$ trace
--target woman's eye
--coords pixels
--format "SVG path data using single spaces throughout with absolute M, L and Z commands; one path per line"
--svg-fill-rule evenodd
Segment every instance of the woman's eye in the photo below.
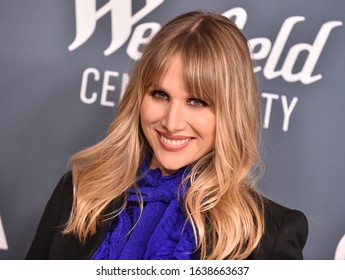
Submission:
M 158 90 L 153 90 L 152 92 L 151 90 L 151 95 L 155 98 L 164 100 L 168 100 L 168 96 L 165 92 Z
M 188 104 L 192 105 L 193 106 L 200 107 L 204 107 L 208 106 L 208 103 L 202 100 L 194 98 L 188 100 Z

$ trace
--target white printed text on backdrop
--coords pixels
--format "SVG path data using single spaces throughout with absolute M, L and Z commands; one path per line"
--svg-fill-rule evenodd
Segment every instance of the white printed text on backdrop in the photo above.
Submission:
M 252 56 L 257 65 L 253 70 L 258 73 L 262 71 L 264 78 L 271 80 L 280 77 L 289 83 L 298 82 L 306 86 L 322 79 L 322 73 L 312 74 L 333 29 L 342 25 L 341 21 L 327 21 L 320 27 L 312 44 L 300 43 L 291 46 L 284 58 L 282 54 L 290 37 L 293 36 L 293 32 L 300 24 L 307 20 L 302 16 L 293 16 L 284 20 L 276 37 L 272 39 L 262 37 L 254 38 L 248 40 L 252 50 Z M 114 53 L 127 42 L 127 54 L 131 59 L 138 60 L 141 55 L 141 47 L 146 44 L 162 26 L 156 22 L 145 22 L 138 25 L 132 30 L 135 24 L 162 4 L 165 0 L 154 0 L 146 1 L 146 5 L 132 16 L 132 9 L 131 0 L 117 1 L 111 0 L 97 10 L 96 5 L 97 0 L 75 0 L 76 18 L 76 35 L 74 40 L 68 47 L 69 51 L 74 51 L 87 42 L 96 29 L 97 21 L 107 14 L 111 13 L 111 24 L 110 28 L 111 42 L 108 48 L 104 51 L 104 55 L 108 56 Z M 99 104 L 106 107 L 114 107 L 116 98 L 121 98 L 129 78 L 129 74 L 111 70 L 100 71 L 94 67 L 89 67 L 83 71 L 80 92 L 80 100 L 86 104 Z M 277 105 L 282 112 L 283 118 L 281 126 L 282 131 L 288 131 L 291 118 L 299 100 L 300 96 L 292 96 L 288 93 L 261 92 L 261 97 L 265 105 L 263 115 L 263 128 L 268 129 L 270 125 L 272 108 Z M 246 24 L 248 16 L 247 11 L 241 7 L 236 7 L 228 10 L 222 14 L 233 20 L 242 31 Z M 299 57 L 302 52 L 308 54 L 299 72 L 292 72 Z M 98 92 L 89 90 L 89 83 L 98 84 Z M 110 82 L 117 79 L 121 85 L 118 89 Z M 279 70 L 277 67 L 279 61 L 283 61 Z

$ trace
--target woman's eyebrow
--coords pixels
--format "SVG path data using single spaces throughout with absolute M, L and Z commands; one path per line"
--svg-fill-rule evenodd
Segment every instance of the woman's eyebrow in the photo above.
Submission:
M 149 90 L 158 90 L 162 91 L 167 94 L 169 95 L 170 94 L 168 90 L 167 90 L 162 86 L 158 84 L 153 84 L 149 86 Z M 206 99 L 201 96 L 196 94 L 190 93 L 192 92 L 187 92 L 187 98 L 193 98 L 203 100 L 204 100 Z
M 149 86 L 149 89 L 152 90 L 160 90 L 166 92 L 164 93 L 169 93 L 165 88 L 160 85 L 156 84 L 151 84 L 153 85 Z

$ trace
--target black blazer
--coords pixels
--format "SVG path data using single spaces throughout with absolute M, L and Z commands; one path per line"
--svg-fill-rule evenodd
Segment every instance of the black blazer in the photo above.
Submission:
M 97 233 L 91 237 L 82 245 L 74 235 L 63 235 L 61 232 L 70 215 L 73 195 L 73 186 L 71 173 L 67 173 L 59 182 L 46 206 L 44 213 L 40 221 L 35 237 L 27 254 L 26 259 L 90 259 L 101 243 L 111 224 L 111 220 L 97 227 Z M 307 220 L 304 214 L 297 210 L 292 210 L 282 206 L 266 198 L 265 203 L 265 232 L 258 247 L 252 252 L 248 259 L 303 259 L 302 251 L 307 239 L 308 231 L 308 225 Z M 118 209 L 122 202 L 119 200 L 108 209 Z

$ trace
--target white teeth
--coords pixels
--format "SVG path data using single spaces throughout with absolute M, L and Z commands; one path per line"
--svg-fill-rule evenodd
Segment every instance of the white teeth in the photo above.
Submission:
M 171 140 L 161 135 L 160 136 L 163 142 L 169 145 L 174 146 L 179 146 L 184 144 L 189 141 L 190 141 L 191 138 L 188 138 L 180 140 Z

